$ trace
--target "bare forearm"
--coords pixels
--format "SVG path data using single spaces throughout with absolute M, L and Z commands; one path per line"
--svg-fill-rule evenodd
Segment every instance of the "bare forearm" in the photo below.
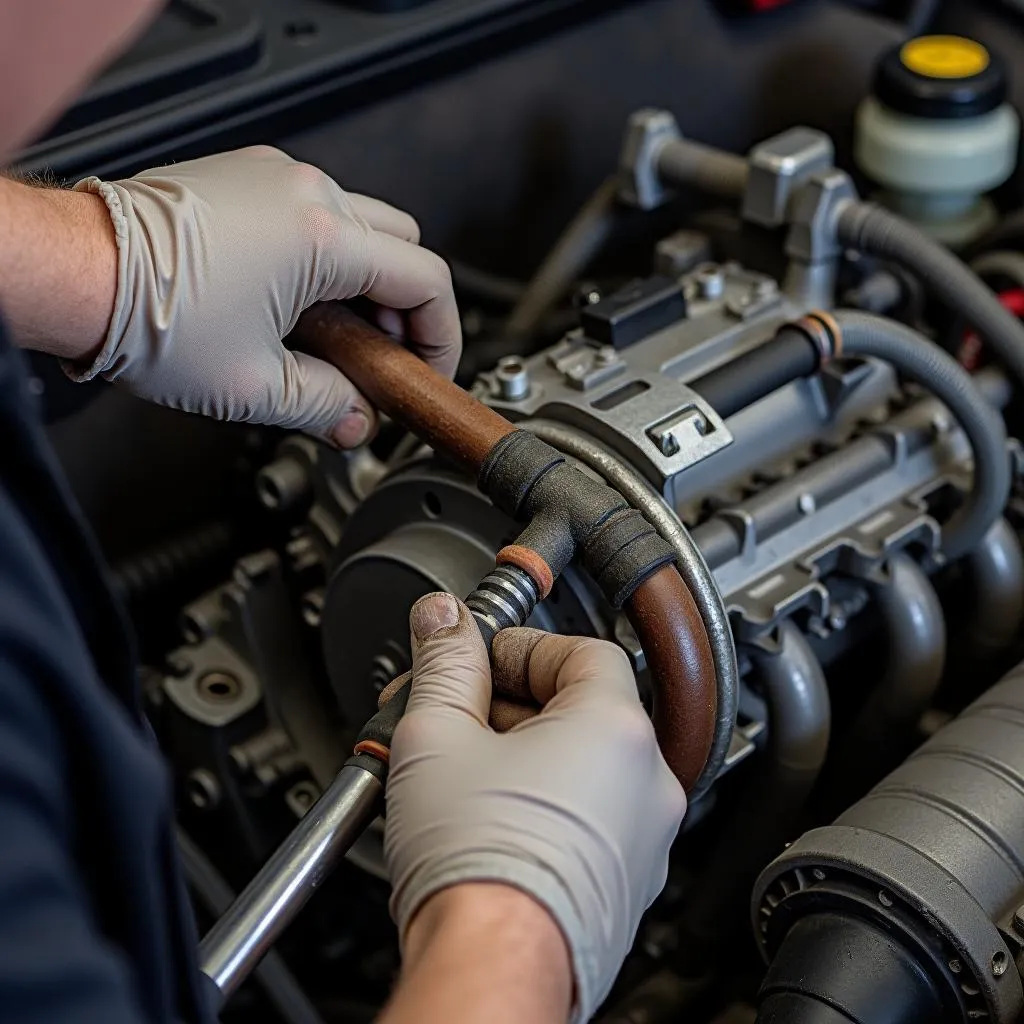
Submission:
M 0 176 L 0 311 L 18 344 L 73 360 L 86 360 L 101 346 L 111 320 L 117 285 L 117 251 L 112 224 L 104 201 L 94 194 L 35 188 Z
M 415 918 L 409 930 L 401 980 L 393 998 L 378 1024 L 512 1024 L 566 1024 L 572 997 L 572 975 L 566 943 L 550 914 L 529 897 L 504 885 L 477 883 L 457 886 L 433 896 Z

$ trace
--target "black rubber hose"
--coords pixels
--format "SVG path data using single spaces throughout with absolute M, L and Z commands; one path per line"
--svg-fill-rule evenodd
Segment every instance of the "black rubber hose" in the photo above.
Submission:
M 723 597 L 701 552 L 673 509 L 636 471 L 584 434 L 557 422 L 537 419 L 524 422 L 521 426 L 594 471 L 623 496 L 630 506 L 640 511 L 674 550 L 678 569 L 698 608 L 710 642 L 717 680 L 717 709 L 714 739 L 707 763 L 690 795 L 691 802 L 709 789 L 725 762 L 736 723 L 739 694 L 739 672 L 733 636 Z
M 662 182 L 671 187 L 696 190 L 703 193 L 726 199 L 737 200 L 743 196 L 749 175 L 749 166 L 746 158 L 687 139 L 671 139 L 662 146 L 657 157 L 657 173 Z
M 944 247 L 898 216 L 870 203 L 852 202 L 841 209 L 837 226 L 839 239 L 843 245 L 896 263 L 919 277 L 933 296 L 959 313 L 976 329 L 998 360 L 1004 364 L 1017 384 L 1024 385 L 1024 325 L 1000 303 L 998 298 L 971 269 Z
M 270 950 L 252 974 L 287 1024 L 324 1024 L 324 1021 L 278 953 Z M 179 826 L 176 830 L 177 842 L 186 880 L 206 910 L 215 918 L 221 916 L 234 901 L 236 895 L 200 848 Z
M 691 382 L 689 386 L 708 402 L 724 420 L 794 380 L 815 373 L 820 365 L 820 354 L 807 334 L 795 328 L 783 327 L 771 342 L 756 348 Z
M 947 354 L 917 332 L 897 322 L 858 312 L 840 311 L 834 315 L 842 334 L 843 355 L 875 357 L 891 363 L 902 375 L 926 388 L 948 407 L 966 434 L 974 454 L 974 479 L 971 493 L 956 514 L 943 528 L 943 552 L 951 560 L 961 557 L 980 543 L 990 528 L 1002 514 L 1009 496 L 1011 477 L 1005 430 L 1001 416 L 989 405 L 967 373 Z
M 867 921 L 835 913 L 823 912 L 800 919 L 791 929 L 769 968 L 758 999 L 759 1007 L 756 1024 L 936 1024 L 951 1019 L 945 1012 L 935 985 L 910 952 L 883 929 Z
M 515 337 L 527 337 L 536 331 L 549 313 L 605 245 L 615 224 L 618 179 L 613 176 L 605 180 L 587 201 L 564 231 L 521 294 L 505 325 L 505 334 Z

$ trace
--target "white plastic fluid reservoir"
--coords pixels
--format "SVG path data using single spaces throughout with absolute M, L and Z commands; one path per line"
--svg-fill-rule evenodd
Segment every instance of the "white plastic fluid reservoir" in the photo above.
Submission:
M 877 65 L 872 95 L 864 99 L 858 109 L 855 138 L 855 158 L 861 170 L 881 188 L 875 199 L 892 208 L 949 246 L 962 246 L 989 228 L 996 219 L 996 210 L 985 194 L 1005 182 L 1016 168 L 1020 125 L 1016 110 L 1008 102 L 1009 86 L 1005 63 L 980 43 L 963 37 L 938 35 L 915 38 L 888 52 Z

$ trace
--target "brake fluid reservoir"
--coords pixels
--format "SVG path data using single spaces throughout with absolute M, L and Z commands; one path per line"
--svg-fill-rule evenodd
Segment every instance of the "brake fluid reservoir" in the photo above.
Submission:
M 1020 119 L 1008 100 L 1008 77 L 1004 62 L 978 42 L 963 37 L 940 35 L 915 38 L 886 54 L 876 68 L 873 94 L 864 99 L 858 109 L 855 138 L 855 157 L 862 171 L 882 188 L 876 199 L 909 219 L 941 241 L 953 246 L 963 245 L 991 226 L 997 215 L 994 207 L 984 194 L 1006 181 L 1016 168 Z

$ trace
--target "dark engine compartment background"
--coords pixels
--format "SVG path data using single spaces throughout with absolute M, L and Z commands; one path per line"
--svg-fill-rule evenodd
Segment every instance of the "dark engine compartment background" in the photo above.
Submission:
M 347 188 L 376 195 L 415 213 L 427 244 L 446 257 L 520 279 L 527 277 L 581 201 L 615 164 L 626 115 L 645 104 L 673 109 L 685 135 L 741 153 L 757 140 L 797 123 L 827 130 L 837 141 L 839 166 L 849 167 L 850 122 L 878 54 L 899 38 L 900 25 L 891 18 L 827 0 L 799 2 L 760 16 L 733 16 L 707 0 L 657 0 L 509 5 L 443 0 L 419 8 L 420 36 L 433 44 L 362 62 L 362 82 L 299 104 L 303 81 L 332 52 L 352 44 L 344 18 L 392 20 L 410 15 L 366 15 L 327 0 L 290 4 L 252 0 L 236 5 L 305 56 L 280 90 L 279 111 L 261 112 L 258 83 L 275 69 L 265 56 L 237 74 L 249 81 L 250 104 L 244 118 L 218 115 L 216 102 L 228 92 L 217 83 L 194 90 L 214 94 L 200 102 L 185 91 L 176 102 L 176 123 L 153 145 L 150 116 L 132 122 L 126 113 L 75 135 L 59 135 L 25 153 L 21 163 L 27 170 L 48 167 L 59 176 L 127 174 L 154 164 L 254 142 L 269 142 L 328 171 Z M 228 467 L 246 451 L 248 431 L 156 408 L 97 384 L 92 405 L 52 427 L 57 449 L 107 554 L 114 560 L 217 515 L 234 499 Z M 1012 67 L 1024 67 L 1024 32 L 1008 31 L 1005 10 L 964 0 L 950 0 L 940 15 L 938 27 L 975 36 L 1001 53 Z M 535 18 L 509 28 L 503 19 L 444 42 L 425 13 L 477 6 L 533 7 Z M 287 25 L 317 23 L 316 10 L 335 21 L 312 37 L 284 36 Z M 45 373 L 55 409 L 75 402 L 58 373 Z M 1015 76 L 1015 102 L 1024 103 L 1024 74 Z M 126 506 L 125 492 L 140 499 Z

